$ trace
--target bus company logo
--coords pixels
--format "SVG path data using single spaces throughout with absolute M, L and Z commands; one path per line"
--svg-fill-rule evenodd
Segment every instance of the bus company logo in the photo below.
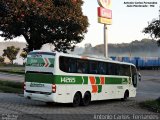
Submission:
M 74 77 L 61 77 L 61 83 L 75 83 L 76 81 Z
M 44 87 L 45 85 L 41 83 L 39 83 L 31 82 L 30 87 Z

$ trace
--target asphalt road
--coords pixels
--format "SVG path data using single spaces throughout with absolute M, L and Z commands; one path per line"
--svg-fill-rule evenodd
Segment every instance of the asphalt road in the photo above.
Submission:
M 0 110 L 1 118 L 6 117 L 6 114 L 13 115 L 17 115 L 18 119 L 19 120 L 23 119 L 24 120 L 32 119 L 37 120 L 51 120 L 55 117 L 57 120 L 66 119 L 64 120 L 73 119 L 71 120 L 80 119 L 86 120 L 90 119 L 94 120 L 96 116 L 101 114 L 104 115 L 112 115 L 109 117 L 113 117 L 114 114 L 128 114 L 132 115 L 127 117 L 133 117 L 134 114 L 151 114 L 151 115 L 156 114 L 147 110 L 143 109 L 138 106 L 138 102 L 147 100 L 151 99 L 155 99 L 159 97 L 160 97 L 160 79 L 159 74 L 150 75 L 146 74 L 142 74 L 142 81 L 138 83 L 137 96 L 136 98 L 131 98 L 127 101 L 125 102 L 118 100 L 109 100 L 92 102 L 89 106 L 85 107 L 81 106 L 76 108 L 72 108 L 70 104 L 59 104 L 47 105 L 43 102 L 28 100 L 29 99 L 24 99 L 23 95 L 4 93 L 0 93 Z M 13 77 L 17 80 L 22 81 L 24 80 L 24 76 L 14 75 L 4 74 L 0 73 L 0 79 L 2 78 L 10 80 L 14 80 Z M 12 117 L 14 116 L 10 116 L 8 117 Z
M 160 97 L 160 70 L 144 70 L 142 71 L 138 71 L 140 72 L 142 76 L 142 80 L 139 82 L 137 90 L 137 94 L 136 101 L 143 101 L 149 99 L 155 99 L 159 97 Z
M 155 76 L 156 77 L 152 76 L 142 76 L 142 80 L 139 82 L 137 90 L 137 96 L 135 100 L 138 101 L 143 101 L 149 99 L 155 99 L 159 97 L 160 97 L 160 75 L 159 77 Z

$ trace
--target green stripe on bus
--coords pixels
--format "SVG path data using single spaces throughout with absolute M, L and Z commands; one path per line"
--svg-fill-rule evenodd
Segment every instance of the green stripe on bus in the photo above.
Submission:
M 122 84 L 122 78 L 115 78 L 109 77 L 111 78 L 106 77 L 108 78 L 105 78 L 105 84 Z M 123 79 L 125 79 L 124 77 Z
M 25 77 L 25 81 L 30 82 L 48 83 L 55 84 L 86 84 L 90 83 L 88 81 L 88 79 L 89 81 L 88 76 L 70 76 L 54 75 L 54 76 L 51 74 L 34 73 L 33 73 L 26 73 Z M 121 78 L 109 77 L 105 77 L 105 84 L 127 84 L 128 82 L 127 78 Z M 100 77 L 96 77 L 96 84 L 99 85 L 100 83 Z
M 102 85 L 98 85 L 98 93 L 102 92 Z
M 88 84 L 88 76 L 83 76 L 84 83 L 82 84 Z
M 100 77 L 95 77 L 96 81 L 96 84 L 100 84 Z
M 55 77 L 52 75 L 44 74 L 38 73 L 40 74 L 36 73 L 26 73 L 25 76 L 25 81 L 30 82 L 34 82 L 47 83 L 53 83 Z

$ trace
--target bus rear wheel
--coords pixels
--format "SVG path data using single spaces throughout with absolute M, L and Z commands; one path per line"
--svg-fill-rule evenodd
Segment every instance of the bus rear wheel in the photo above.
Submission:
M 78 91 L 74 96 L 72 106 L 75 107 L 79 106 L 81 101 L 81 95 Z
M 88 92 L 87 91 L 84 95 L 83 99 L 81 101 L 81 105 L 85 106 L 89 105 L 89 104 L 91 100 L 91 94 Z

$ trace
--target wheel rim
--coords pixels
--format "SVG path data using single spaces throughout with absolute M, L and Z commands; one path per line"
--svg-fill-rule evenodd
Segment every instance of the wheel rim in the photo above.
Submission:
M 73 102 L 73 104 L 77 106 L 78 105 L 80 104 L 80 95 L 79 94 L 75 94 Z
M 91 102 L 90 101 L 91 98 L 89 94 L 86 94 L 84 98 L 84 104 L 87 105 Z

